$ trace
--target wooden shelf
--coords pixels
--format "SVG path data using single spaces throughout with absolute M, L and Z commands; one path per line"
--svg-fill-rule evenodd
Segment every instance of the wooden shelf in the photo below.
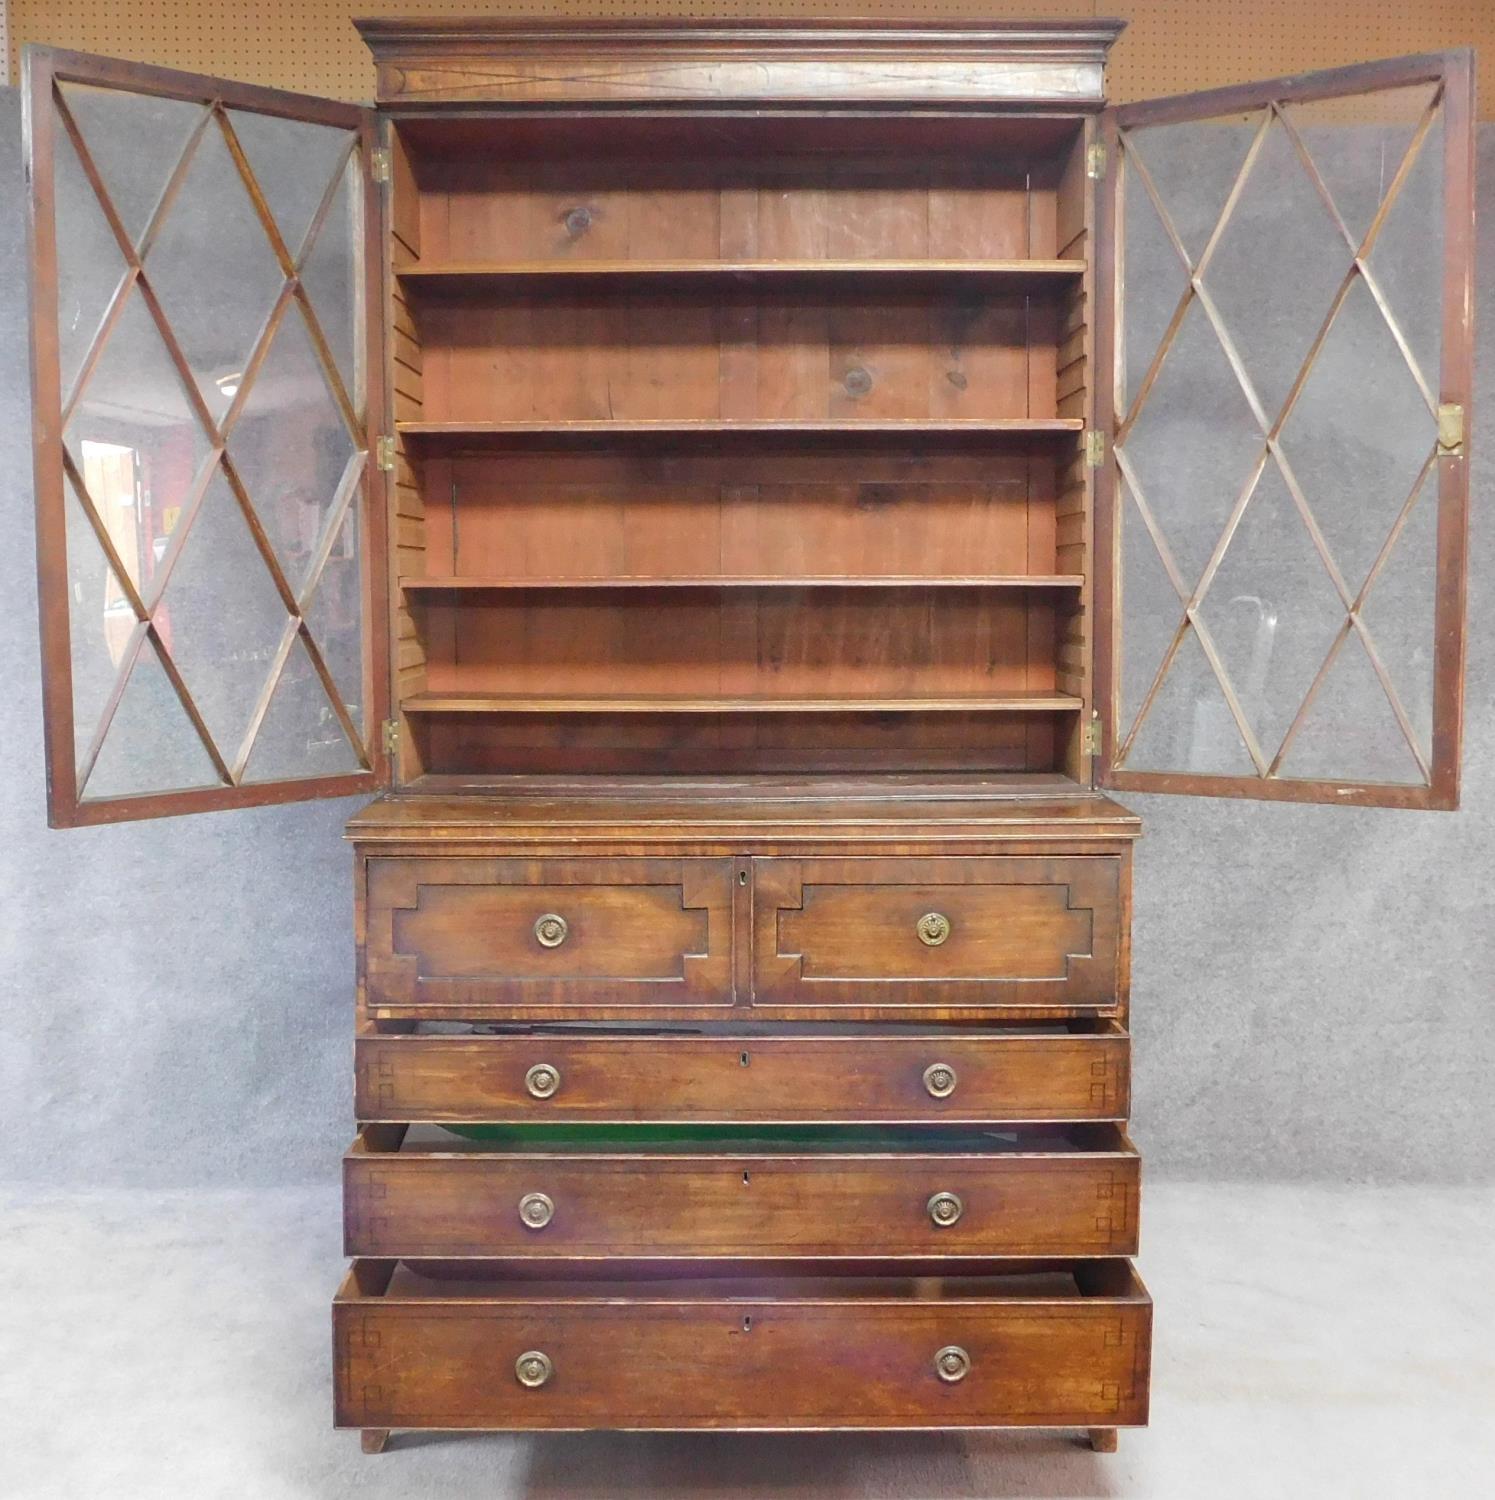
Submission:
M 808 260 L 709 262 L 680 260 L 476 262 L 417 263 L 395 268 L 401 283 L 414 290 L 456 295 L 515 286 L 527 291 L 566 287 L 612 285 L 625 290 L 636 285 L 671 286 L 684 291 L 691 286 L 723 283 L 869 281 L 879 285 L 990 282 L 1019 291 L 1062 288 L 1084 276 L 1084 260 L 1006 259 L 979 261 L 939 260 Z
M 1053 692 L 917 697 L 748 697 L 687 695 L 539 696 L 476 694 L 447 694 L 427 692 L 409 696 L 399 705 L 406 714 L 627 714 L 952 713 L 1043 713 L 1080 711 L 1081 698 Z
M 1080 418 L 1014 418 L 1006 419 L 857 419 L 837 421 L 787 419 L 769 420 L 590 420 L 523 422 L 398 422 L 397 431 L 416 448 L 449 451 L 606 444 L 612 442 L 645 442 L 657 440 L 723 442 L 769 438 L 852 441 L 886 439 L 906 443 L 924 440 L 935 443 L 965 440 L 988 441 L 1015 438 L 1048 438 L 1079 435 L 1086 425 Z
M 1030 588 L 1079 589 L 1084 583 L 1083 575 L 1047 575 L 928 576 L 908 575 L 873 576 L 869 575 L 798 577 L 772 576 L 679 575 L 664 577 L 621 576 L 516 578 L 512 577 L 434 576 L 401 578 L 400 587 L 408 593 L 455 593 L 563 590 L 782 588 L 854 588 L 1017 589 Z

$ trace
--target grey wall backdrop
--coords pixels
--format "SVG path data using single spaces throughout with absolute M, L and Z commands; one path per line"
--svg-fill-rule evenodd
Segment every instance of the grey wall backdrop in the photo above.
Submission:
M 57 833 L 45 825 L 32 537 L 19 98 L 0 89 L 0 747 L 5 759 L 0 791 L 0 1177 L 93 1185 L 191 1185 L 331 1179 L 351 1132 L 351 880 L 340 828 L 357 802 L 318 803 Z M 1489 360 L 1481 359 L 1477 416 L 1465 809 L 1451 816 L 1155 797 L 1127 798 L 1147 821 L 1137 880 L 1134 1025 L 1137 1040 L 1135 1130 L 1155 1175 L 1373 1180 L 1495 1181 L 1488 1141 L 1495 1132 L 1495 756 L 1495 627 L 1490 610 L 1495 534 L 1488 515 L 1495 414 Z M 1495 272 L 1485 236 L 1479 280 L 1481 327 L 1495 332 Z M 1495 213 L 1495 130 L 1481 137 L 1482 203 Z

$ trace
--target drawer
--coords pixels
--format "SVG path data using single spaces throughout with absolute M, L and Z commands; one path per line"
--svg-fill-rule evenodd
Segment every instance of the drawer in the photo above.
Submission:
M 368 1126 L 345 1159 L 345 1246 L 352 1256 L 537 1260 L 686 1257 L 731 1260 L 818 1258 L 1120 1256 L 1136 1249 L 1139 1167 L 1135 1148 L 1114 1124 L 932 1132 L 815 1128 L 743 1131 L 693 1127 L 685 1140 L 626 1130 L 497 1128 L 482 1140 L 463 1139 L 433 1126 Z
M 1114 856 L 1039 857 L 994 856 L 963 858 L 762 859 L 754 862 L 752 1001 L 761 1013 L 782 1015 L 847 1008 L 875 1014 L 930 1008 L 970 1012 L 1051 1007 L 1118 1008 L 1125 993 L 1121 858 Z
M 648 1006 L 732 1004 L 732 863 L 724 859 L 535 859 L 430 857 L 369 859 L 367 868 L 365 972 L 369 1005 L 467 1017 L 491 1006 L 509 1014 L 579 1005 L 596 1015 Z
M 715 1032 L 601 1033 L 583 1031 L 481 1035 L 362 1036 L 356 1042 L 356 1108 L 360 1121 L 522 1123 L 549 1120 L 587 1122 L 999 1122 L 1121 1120 L 1129 1110 L 1129 1039 L 1119 1027 L 1085 1034 L 1053 1028 L 905 1032 L 859 1027 L 810 1027 L 794 1035 L 766 1035 L 743 1026 L 724 1026 Z
M 356 1262 L 334 1305 L 336 1421 L 342 1427 L 465 1429 L 1115 1427 L 1147 1422 L 1151 1300 L 1127 1261 L 1040 1265 L 1020 1272 L 910 1278 L 814 1277 L 799 1279 L 629 1282 L 437 1279 L 392 1262 Z

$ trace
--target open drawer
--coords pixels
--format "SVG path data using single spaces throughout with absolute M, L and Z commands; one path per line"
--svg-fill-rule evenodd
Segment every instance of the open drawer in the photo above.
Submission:
M 524 1260 L 825 1259 L 952 1257 L 1119 1256 L 1136 1252 L 1139 1164 L 1136 1150 L 1119 1126 L 1101 1124 L 1005 1129 L 878 1130 L 865 1127 L 732 1130 L 693 1126 L 689 1131 L 501 1128 L 476 1141 L 430 1126 L 365 1128 L 345 1160 L 345 1248 L 350 1256 Z
M 343 1427 L 469 1429 L 744 1429 L 1033 1426 L 1106 1428 L 1146 1423 L 1151 1327 L 1151 1299 L 1127 1261 L 1039 1262 L 1008 1270 L 988 1266 L 964 1275 L 794 1277 L 639 1281 L 498 1279 L 474 1266 L 440 1266 L 441 1276 L 385 1259 L 355 1262 L 334 1304 L 336 1422 Z

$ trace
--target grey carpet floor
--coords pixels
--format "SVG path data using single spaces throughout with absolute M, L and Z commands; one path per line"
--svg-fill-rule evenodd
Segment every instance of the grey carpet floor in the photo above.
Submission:
M 0 1495 L 7 1500 L 112 1500 L 116 1497 L 270 1500 L 310 1497 L 543 1497 L 547 1500 L 672 1500 L 699 1497 L 979 1500 L 1023 1496 L 1219 1500 L 1259 1496 L 1339 1500 L 1475 1500 L 1495 1493 L 1495 1191 L 1332 1189 L 1151 1184 L 1146 1193 L 1142 1271 L 1157 1301 L 1152 1428 L 1122 1435 L 1118 1454 L 1097 1456 L 1062 1434 L 725 1436 L 719 1435 L 402 1436 L 380 1457 L 363 1457 L 355 1434 L 330 1429 L 328 1302 L 340 1273 L 337 1195 L 328 1190 L 142 1194 L 5 1193 L 0 1241 Z

